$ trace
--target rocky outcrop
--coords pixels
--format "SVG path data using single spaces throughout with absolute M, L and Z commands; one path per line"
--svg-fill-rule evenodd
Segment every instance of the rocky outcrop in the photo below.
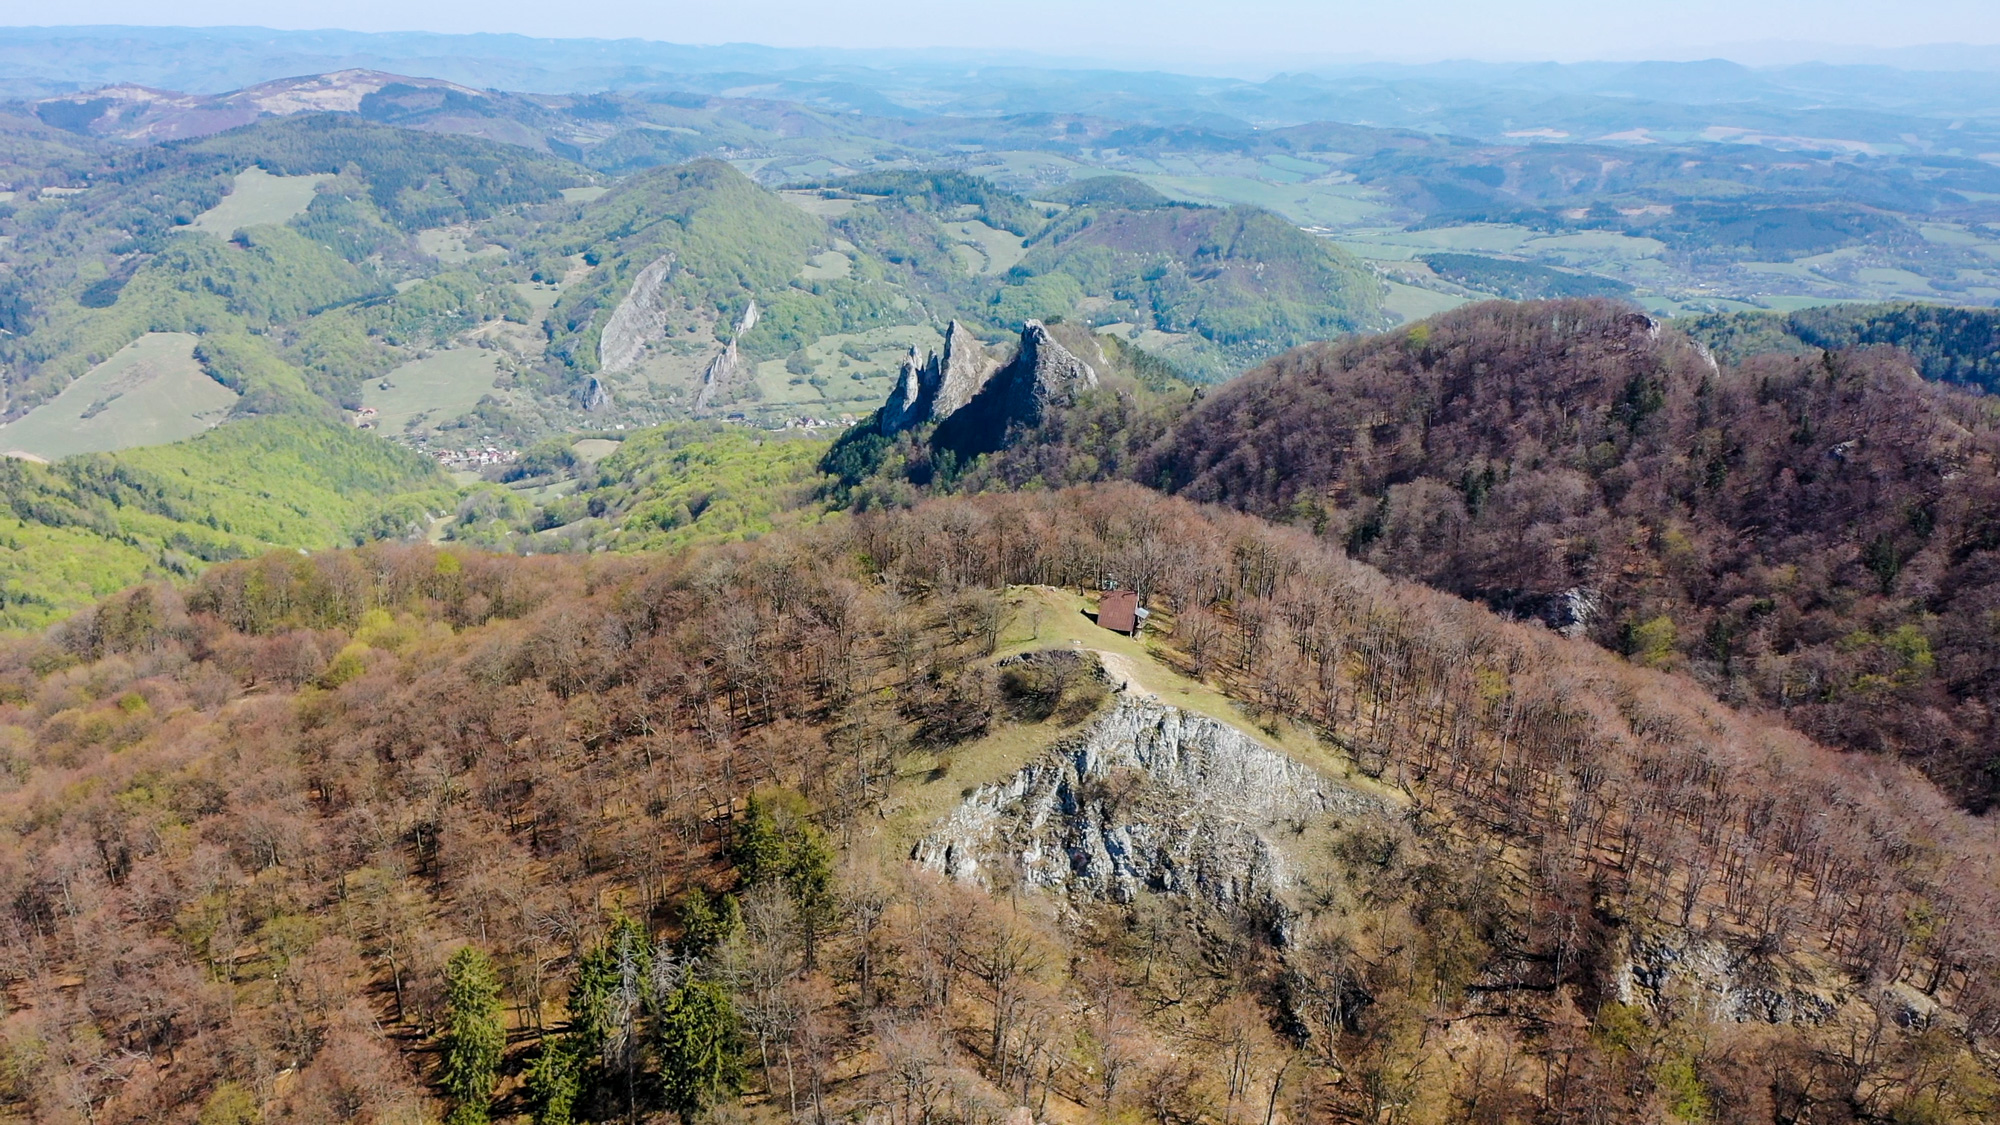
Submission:
M 1005 871 L 1032 886 L 1101 900 L 1128 901 L 1141 890 L 1194 896 L 1222 909 L 1266 911 L 1281 931 L 1294 869 L 1285 848 L 1305 824 L 1329 812 L 1355 814 L 1382 808 L 1376 799 L 1338 785 L 1219 721 L 1150 699 L 1128 697 L 1081 734 L 1065 739 L 1007 780 L 977 789 L 913 850 L 915 861 L 961 880 L 990 884 Z
M 1099 385 L 1095 370 L 1056 341 L 1041 322 L 1032 320 L 1025 323 L 1015 358 L 982 382 L 964 405 L 945 415 L 933 437 L 932 446 L 966 457 L 1002 448 L 1014 427 L 1038 427 L 1051 409 L 1073 404 L 1078 394 Z
M 753 299 L 737 322 L 730 341 L 703 369 L 694 404 L 694 412 L 699 416 L 726 399 L 727 391 L 740 375 L 738 340 L 758 322 L 758 307 Z
M 1572 587 L 1559 592 L 1546 594 L 1513 590 L 1497 591 L 1477 591 L 1476 595 L 1497 611 L 1516 619 L 1538 621 L 1552 631 L 1571 638 L 1587 636 L 1591 627 L 1602 613 L 1602 592 L 1588 587 Z
M 1619 1001 L 1653 1008 L 1685 1011 L 1700 1018 L 1742 1023 L 1823 1024 L 1832 1018 L 1849 997 L 1806 966 L 1786 959 L 1755 954 L 1729 944 L 1676 929 L 1628 936 L 1614 965 L 1613 982 Z
M 889 397 L 880 414 L 879 427 L 883 434 L 894 434 L 927 422 L 941 421 L 963 407 L 979 392 L 995 370 L 980 342 L 955 319 L 946 328 L 942 351 L 928 354 L 912 346 L 903 363 Z
M 884 435 L 893 435 L 928 420 L 935 398 L 934 358 L 926 355 L 912 344 L 900 368 L 889 397 L 880 411 L 878 425 Z
M 939 369 L 936 375 L 937 385 L 931 416 L 932 420 L 942 420 L 963 407 L 973 399 L 993 373 L 996 367 L 988 358 L 982 344 L 957 321 L 953 319 L 946 329 L 942 351 L 936 359 Z
M 664 338 L 668 327 L 668 314 L 663 288 L 674 267 L 674 257 L 670 254 L 656 259 L 641 271 L 624 299 L 617 305 L 602 331 L 599 340 L 599 369 L 607 374 L 627 370 L 636 363 L 648 345 Z

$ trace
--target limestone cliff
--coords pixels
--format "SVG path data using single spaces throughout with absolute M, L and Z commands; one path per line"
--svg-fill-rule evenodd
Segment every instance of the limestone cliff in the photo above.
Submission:
M 669 254 L 656 259 L 641 271 L 626 296 L 616 307 L 599 336 L 599 369 L 608 374 L 628 369 L 635 364 L 648 345 L 664 337 L 668 326 L 668 315 L 663 287 L 674 267 L 674 256 Z
M 1024 324 L 1016 357 L 984 382 L 966 404 L 941 421 L 931 443 L 935 448 L 950 450 L 962 458 L 996 450 L 1006 444 L 1009 433 L 1017 427 L 1031 428 L 1040 425 L 1051 409 L 1073 404 L 1079 394 L 1099 385 L 1095 370 L 1056 341 L 1041 322 L 1032 320 Z
M 705 367 L 702 373 L 693 408 L 697 416 L 726 401 L 730 388 L 741 375 L 738 347 L 738 340 L 757 323 L 759 311 L 753 299 L 739 319 L 729 342 Z
M 1006 781 L 978 788 L 914 849 L 916 861 L 959 879 L 990 884 L 1001 872 L 1015 873 L 1028 885 L 1097 899 L 1128 901 L 1141 890 L 1192 895 L 1224 909 L 1263 909 L 1277 922 L 1285 916 L 1294 867 L 1285 850 L 1301 825 L 1326 813 L 1358 813 L 1382 807 L 1377 799 L 1330 782 L 1312 770 L 1217 720 L 1147 698 L 1127 698 L 1078 736 L 1066 738 Z
M 955 319 L 947 327 L 941 352 L 925 354 L 913 345 L 905 359 L 879 418 L 879 428 L 883 434 L 894 434 L 926 422 L 942 421 L 972 400 L 996 370 L 978 340 Z
M 957 321 L 953 319 L 947 327 L 942 351 L 937 359 L 940 369 L 937 375 L 937 387 L 931 413 L 932 420 L 942 420 L 963 407 L 977 394 L 994 372 L 995 366 L 988 360 L 983 345 Z
M 1015 357 L 996 369 L 977 340 L 955 320 L 947 328 L 943 351 L 928 355 L 912 348 L 875 423 L 882 434 L 892 435 L 927 422 L 938 423 L 930 443 L 966 457 L 1001 448 L 1013 428 L 1038 426 L 1051 408 L 1072 404 L 1079 393 L 1098 386 L 1097 372 L 1055 340 L 1039 320 L 1025 323 Z

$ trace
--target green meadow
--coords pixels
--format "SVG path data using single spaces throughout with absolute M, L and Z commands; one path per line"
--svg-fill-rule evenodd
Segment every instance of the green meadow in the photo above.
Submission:
M 420 425 L 445 422 L 472 409 L 482 397 L 493 392 L 495 379 L 500 373 L 499 362 L 494 352 L 476 348 L 454 348 L 402 365 L 378 380 L 364 385 L 363 405 L 377 409 L 376 426 L 385 435 L 399 434 L 412 423 Z
M 149 333 L 128 345 L 19 420 L 0 428 L 0 451 L 29 453 L 51 461 L 78 453 L 103 452 L 174 442 L 199 434 L 226 417 L 239 396 L 204 372 L 192 353 L 198 338 L 188 333 Z
M 219 204 L 197 217 L 192 225 L 197 229 L 228 238 L 237 230 L 255 226 L 283 223 L 307 210 L 320 183 L 333 177 L 325 175 L 275 176 L 254 165 L 236 176 L 233 189 Z

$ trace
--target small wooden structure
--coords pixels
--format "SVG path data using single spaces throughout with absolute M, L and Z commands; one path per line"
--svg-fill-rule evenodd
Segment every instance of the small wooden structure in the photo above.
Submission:
M 1106 629 L 1129 635 L 1136 634 L 1139 621 L 1138 597 L 1135 591 L 1121 590 L 1110 590 L 1101 594 L 1098 607 L 1097 623 Z

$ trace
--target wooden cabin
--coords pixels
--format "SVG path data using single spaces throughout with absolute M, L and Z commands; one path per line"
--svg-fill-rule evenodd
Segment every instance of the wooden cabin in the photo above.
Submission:
M 1137 592 L 1125 590 L 1112 590 L 1101 593 L 1098 608 L 1097 623 L 1106 629 L 1129 635 L 1135 635 L 1141 620 Z

